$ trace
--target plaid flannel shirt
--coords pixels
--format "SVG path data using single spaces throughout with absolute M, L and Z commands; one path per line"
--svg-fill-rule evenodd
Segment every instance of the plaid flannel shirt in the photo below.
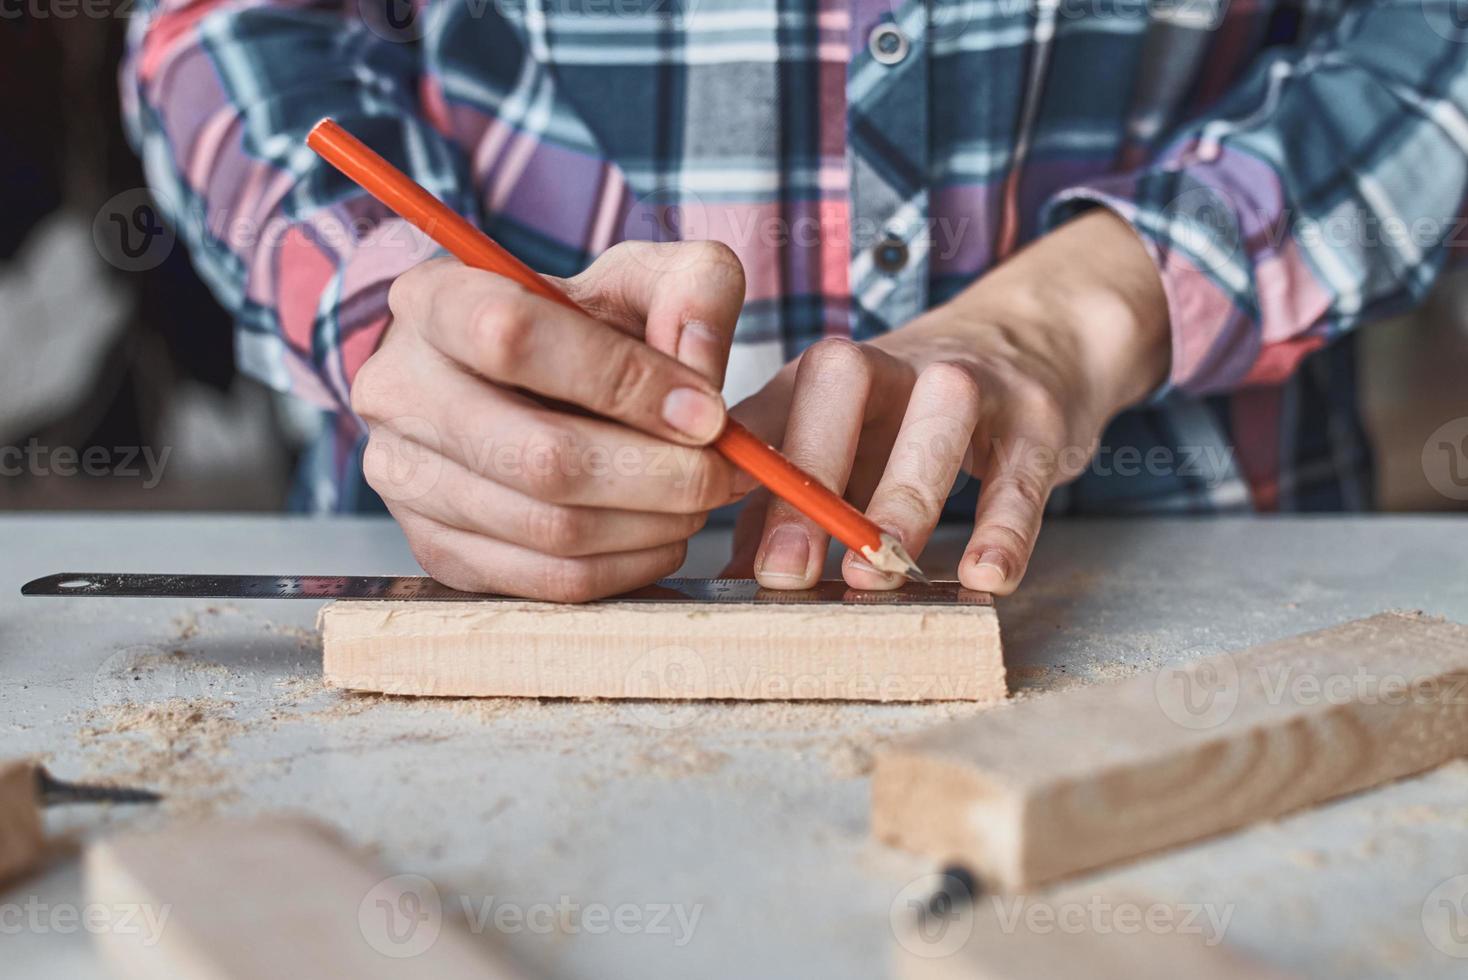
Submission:
M 321 511 L 380 507 L 359 474 L 364 430 L 347 405 L 350 382 L 386 327 L 388 284 L 434 250 L 302 146 L 310 124 L 330 114 L 541 272 L 569 276 L 619 239 L 718 238 L 739 253 L 749 281 L 725 390 L 731 403 L 754 390 L 807 344 L 826 336 L 876 337 L 958 292 L 1020 244 L 1087 207 L 1108 206 L 1134 226 L 1158 266 L 1171 312 L 1173 363 L 1166 391 L 1113 423 L 1091 468 L 1051 502 L 1056 510 L 1349 509 L 1370 505 L 1370 456 L 1357 415 L 1352 327 L 1421 298 L 1451 252 L 1468 183 L 1468 36 L 1449 0 L 426 0 L 158 0 L 134 23 L 123 73 L 124 108 L 154 191 L 236 324 L 237 361 L 249 374 L 322 407 L 329 425 L 303 465 L 297 505 Z

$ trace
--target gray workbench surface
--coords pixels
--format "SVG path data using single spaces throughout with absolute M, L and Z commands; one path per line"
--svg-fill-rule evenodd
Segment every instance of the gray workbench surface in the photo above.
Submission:
M 59 774 L 149 782 L 167 791 L 176 814 L 241 813 L 287 808 L 317 814 L 376 851 L 384 868 L 431 878 L 451 915 L 550 906 L 562 924 L 510 925 L 509 948 L 544 977 L 880 977 L 893 942 L 888 913 L 932 867 L 868 839 L 866 759 L 878 740 L 976 710 L 958 706 L 411 701 L 343 696 L 320 687 L 313 603 L 20 598 L 22 581 L 59 570 L 369 573 L 416 572 L 401 535 L 390 522 L 214 517 L 108 518 L 0 518 L 0 731 L 6 755 L 42 753 Z M 1458 517 L 1108 521 L 1051 524 L 1022 592 L 999 606 L 1012 683 L 1021 698 L 1271 639 L 1391 608 L 1418 608 L 1468 623 L 1468 522 Z M 1458 762 L 1426 775 L 1089 879 L 1163 901 L 1206 905 L 1229 920 L 1224 941 L 1285 967 L 1327 977 L 1464 976 L 1468 967 L 1430 942 L 1423 906 L 1439 882 L 1468 872 L 1468 763 Z M 5 975 L 33 978 L 98 976 L 86 934 L 45 912 L 81 901 L 77 861 L 63 858 L 47 873 L 0 895 Z M 134 809 L 69 807 L 50 811 L 51 828 L 79 839 L 162 817 Z M 698 540 L 687 573 L 713 574 L 726 541 L 715 535 Z M 963 535 L 954 533 L 941 548 L 951 558 Z M 620 908 L 624 927 L 600 925 Z

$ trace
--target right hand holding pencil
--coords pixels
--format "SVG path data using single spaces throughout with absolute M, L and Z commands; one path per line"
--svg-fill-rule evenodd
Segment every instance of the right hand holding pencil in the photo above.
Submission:
M 576 602 L 626 591 L 672 573 L 683 563 L 687 539 L 704 524 L 708 511 L 737 499 L 754 483 L 709 447 L 724 425 L 725 413 L 719 390 L 745 288 L 742 269 L 731 251 L 718 243 L 627 243 L 611 248 L 581 275 L 556 283 L 596 319 L 529 293 L 509 280 L 444 258 L 425 263 L 397 279 L 389 296 L 393 319 L 377 352 L 361 367 L 352 387 L 353 409 L 370 427 L 363 472 L 403 528 L 415 556 L 427 572 L 451 587 Z

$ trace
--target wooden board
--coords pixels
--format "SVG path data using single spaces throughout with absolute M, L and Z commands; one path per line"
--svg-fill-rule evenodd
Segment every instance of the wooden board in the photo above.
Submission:
M 356 980 L 386 980 L 409 975 L 461 980 L 523 976 L 483 937 L 475 937 L 454 922 L 452 905 L 419 876 L 387 876 L 356 856 L 327 828 L 302 817 L 261 817 L 169 826 L 160 831 L 109 838 L 89 847 L 85 861 L 86 900 L 126 917 L 130 927 L 96 932 L 103 956 L 116 975 L 129 978 L 190 977 L 217 980 L 274 980 L 286 977 L 350 977 Z
M 1073 890 L 1053 895 L 1000 896 L 980 895 L 972 903 L 933 915 L 911 914 L 894 923 L 894 976 L 901 980 L 1026 980 L 1080 977 L 1094 980 L 1285 980 L 1290 974 L 1260 963 L 1228 945 L 1227 926 L 1232 917 L 1229 908 L 1201 903 L 1168 903 L 1108 892 L 1094 893 Z
M 1001 708 L 879 751 L 873 777 L 873 833 L 898 846 L 962 862 L 994 885 L 1016 889 L 1238 827 L 1430 768 L 1468 752 L 1468 627 L 1411 614 L 1389 613 L 1271 644 L 1139 675 L 1119 683 L 1073 690 Z
M 0 761 L 0 884 L 11 880 L 33 869 L 39 861 L 44 849 L 44 832 L 39 806 L 35 764 L 29 761 Z
M 878 701 L 997 700 L 1006 693 L 997 617 L 991 604 L 909 605 L 694 603 L 601 603 L 566 605 L 531 602 L 350 602 L 325 606 L 320 617 L 326 683 L 339 688 L 405 695 L 673 699 L 849 699 Z

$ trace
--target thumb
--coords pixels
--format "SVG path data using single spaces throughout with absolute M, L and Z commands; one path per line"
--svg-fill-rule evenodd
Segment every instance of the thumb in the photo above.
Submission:
M 579 275 L 557 283 L 593 316 L 641 340 L 699 372 L 717 386 L 722 386 L 735 326 L 744 302 L 745 280 L 742 266 L 733 251 L 723 243 L 708 241 L 660 243 L 633 241 L 612 246 Z

